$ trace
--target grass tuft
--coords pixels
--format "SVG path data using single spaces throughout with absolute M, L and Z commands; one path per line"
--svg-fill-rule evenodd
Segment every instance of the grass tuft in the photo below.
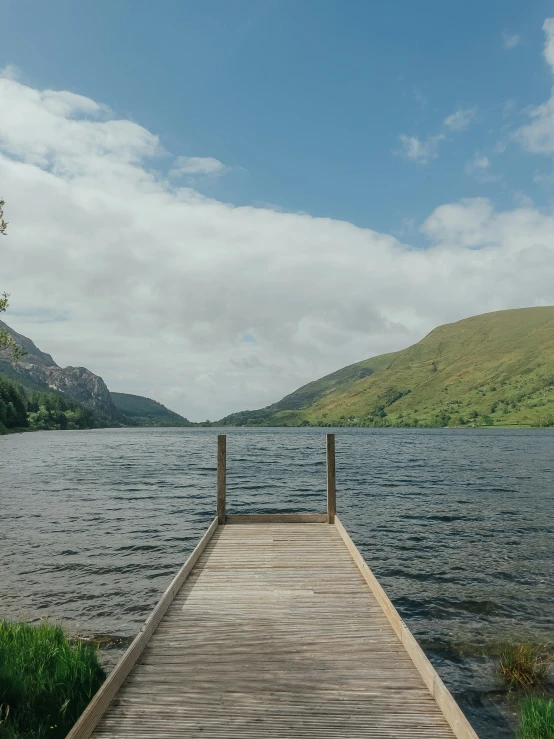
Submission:
M 516 735 L 516 739 L 554 739 L 554 700 L 548 700 L 541 698 L 531 697 L 522 702 L 521 709 L 521 723 Z
M 0 621 L 0 739 L 63 739 L 89 702 L 105 678 L 105 674 L 98 661 L 96 649 L 86 644 L 71 642 L 60 627 L 47 624 L 32 626 L 28 624 Z
M 511 688 L 517 687 L 528 688 L 544 684 L 548 678 L 549 668 L 552 662 L 552 656 L 548 652 L 545 646 L 526 643 L 507 645 L 502 651 L 500 657 L 500 673 L 509 684 Z

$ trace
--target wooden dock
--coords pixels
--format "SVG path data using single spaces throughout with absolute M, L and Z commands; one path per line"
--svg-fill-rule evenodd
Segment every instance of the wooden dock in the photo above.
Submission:
M 67 739 L 148 739 L 205 737 L 209 739 L 255 738 L 264 739 L 390 738 L 477 739 L 476 734 L 409 631 L 359 553 L 335 513 L 334 435 L 327 435 L 327 477 L 328 509 L 326 514 L 227 515 L 225 503 L 226 437 L 218 439 L 218 497 L 216 518 L 169 587 L 141 631 L 69 734 Z

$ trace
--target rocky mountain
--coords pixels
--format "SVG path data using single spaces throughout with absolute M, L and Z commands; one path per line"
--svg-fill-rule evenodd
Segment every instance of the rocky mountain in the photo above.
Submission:
M 272 405 L 262 409 L 236 413 L 221 420 L 220 425 L 298 426 L 303 425 L 342 426 L 430 426 L 517 425 L 554 426 L 554 306 L 501 311 L 477 316 L 438 327 L 416 344 L 403 350 L 361 361 L 304 386 Z
M 59 367 L 50 354 L 43 352 L 28 338 L 15 331 L 1 320 L 0 327 L 12 335 L 17 342 L 27 352 L 19 361 L 13 362 L 9 349 L 0 350 L 0 374 L 21 384 L 28 388 L 44 391 L 57 391 L 81 404 L 93 409 L 107 419 L 115 421 L 120 420 L 120 415 L 102 378 L 83 367 Z
M 0 329 L 8 333 L 14 338 L 18 345 L 24 349 L 27 353 L 25 356 L 29 363 L 40 366 L 51 367 L 58 367 L 51 355 L 40 351 L 32 341 L 26 337 L 20 334 L 0 320 Z M 10 361 L 11 354 L 9 349 L 0 350 L 0 359 L 3 361 Z
M 31 339 L 18 333 L 1 320 L 0 329 L 6 330 L 27 353 L 14 363 L 10 349 L 0 349 L 0 375 L 19 383 L 28 389 L 46 392 L 57 392 L 81 405 L 94 410 L 104 425 L 160 426 L 193 426 L 193 423 L 154 400 L 140 396 L 122 393 L 111 393 L 101 377 L 83 367 L 60 367 L 50 355 L 40 350 Z

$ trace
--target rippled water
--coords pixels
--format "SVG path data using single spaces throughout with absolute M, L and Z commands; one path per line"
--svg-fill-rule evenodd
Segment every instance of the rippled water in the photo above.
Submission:
M 341 429 L 337 431 L 337 509 L 344 524 L 402 615 L 465 710 L 482 739 L 511 736 L 505 703 L 494 674 L 492 654 L 499 642 L 516 639 L 552 640 L 554 631 L 553 544 L 553 433 L 548 430 L 459 430 Z M 111 429 L 107 430 L 30 433 L 0 437 L 0 479 L 2 483 L 2 514 L 0 522 L 0 617 L 33 619 L 46 616 L 62 622 L 74 633 L 103 633 L 132 637 L 215 514 L 216 429 Z M 228 429 L 228 505 L 230 512 L 325 511 L 324 429 Z

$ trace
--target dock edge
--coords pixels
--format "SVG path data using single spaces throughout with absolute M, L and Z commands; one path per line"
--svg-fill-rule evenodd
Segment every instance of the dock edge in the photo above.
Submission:
M 96 726 L 143 651 L 161 620 L 218 527 L 218 517 L 216 516 L 193 551 L 172 581 L 136 636 L 122 657 L 94 696 L 85 710 L 68 734 L 65 739 L 89 739 Z
M 477 735 L 461 709 L 441 679 L 417 641 L 401 618 L 399 614 L 374 575 L 337 516 L 335 516 L 335 526 L 353 559 L 396 634 L 402 643 L 424 682 L 453 731 L 457 739 L 480 739 Z

